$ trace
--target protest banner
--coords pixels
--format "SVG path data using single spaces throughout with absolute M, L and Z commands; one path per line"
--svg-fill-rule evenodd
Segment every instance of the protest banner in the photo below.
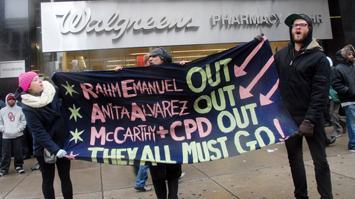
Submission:
M 174 64 L 144 67 L 125 68 L 121 71 L 56 72 L 52 79 L 59 88 L 59 92 L 63 98 L 63 116 L 70 133 L 65 148 L 69 154 L 68 158 L 109 164 L 130 165 L 136 164 L 178 163 L 189 164 L 216 160 L 231 157 L 285 140 L 295 132 L 297 128 L 281 101 L 278 89 L 278 76 L 270 46 L 265 35 L 262 41 L 254 40 L 222 52 L 195 60 L 185 65 Z

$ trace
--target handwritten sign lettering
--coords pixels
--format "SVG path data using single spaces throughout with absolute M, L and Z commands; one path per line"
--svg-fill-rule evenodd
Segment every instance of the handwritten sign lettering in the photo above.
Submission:
M 237 47 L 193 61 L 184 66 L 177 64 L 143 67 L 125 68 L 120 72 L 108 71 L 98 71 L 67 73 L 55 73 L 52 79 L 56 84 L 63 99 L 63 116 L 71 135 L 67 139 L 65 149 L 69 152 L 71 159 L 77 159 L 110 164 L 131 165 L 136 164 L 181 163 L 186 164 L 217 160 L 234 156 L 261 148 L 287 139 L 297 128 L 283 105 L 278 92 L 278 77 L 270 47 L 266 37 L 261 41 L 254 40 Z

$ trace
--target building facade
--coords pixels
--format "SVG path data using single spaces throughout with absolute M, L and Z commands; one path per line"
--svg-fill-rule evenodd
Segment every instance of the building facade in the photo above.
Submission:
M 143 55 L 149 53 L 153 47 L 162 46 L 171 52 L 174 62 L 185 60 L 189 61 L 215 53 L 219 52 L 251 40 L 260 33 L 264 33 L 269 40 L 274 53 L 279 49 L 287 45 L 289 38 L 288 30 L 283 21 L 290 13 L 305 13 L 312 18 L 314 25 L 314 36 L 324 48 L 327 55 L 333 58 L 336 51 L 346 44 L 354 43 L 355 21 L 351 16 L 355 6 L 355 2 L 348 0 L 341 1 L 329 0 L 302 1 L 292 0 L 287 1 L 259 0 L 254 1 L 230 0 L 215 1 L 211 0 L 178 1 L 156 0 L 148 1 L 136 0 L 86 1 L 4 0 L 0 0 L 0 82 L 1 86 L 0 95 L 1 100 L 10 92 L 14 92 L 18 85 L 17 76 L 20 72 L 32 70 L 38 73 L 45 79 L 49 79 L 54 72 L 75 72 L 89 70 L 111 70 L 118 65 L 126 67 L 142 66 Z

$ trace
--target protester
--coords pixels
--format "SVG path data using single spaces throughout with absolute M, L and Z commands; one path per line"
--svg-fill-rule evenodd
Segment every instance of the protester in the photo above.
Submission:
M 345 109 L 346 121 L 349 139 L 348 146 L 348 150 L 355 153 L 355 122 L 354 124 L 355 118 L 355 77 L 354 66 L 355 60 L 354 55 L 355 51 L 353 46 L 349 44 L 344 47 L 340 50 L 338 50 L 336 54 L 336 58 L 339 63 L 335 67 L 332 72 L 332 85 L 333 89 L 337 92 L 341 105 Z
M 33 141 L 32 134 L 27 124 L 26 127 L 24 131 L 23 140 L 23 144 L 22 151 L 23 159 L 25 160 L 31 158 L 31 157 L 33 154 Z M 38 161 L 34 166 L 31 167 L 31 170 L 39 170 L 40 168 L 39 163 L 38 165 Z M 22 103 L 23 102 L 19 101 L 17 103 L 18 106 L 22 107 Z
M 23 160 L 30 159 L 33 153 L 33 141 L 31 133 L 29 129 L 26 124 L 26 127 L 23 132 L 22 141 L 22 152 Z M 22 107 L 22 103 L 21 101 L 17 101 L 17 106 Z
M 279 88 L 281 97 L 285 105 L 294 121 L 299 127 L 298 131 L 285 142 L 295 188 L 294 195 L 297 198 L 308 198 L 306 174 L 303 158 L 303 152 L 302 145 L 304 136 L 307 141 L 314 165 L 317 185 L 317 189 L 322 199 L 328 199 L 333 198 L 330 171 L 326 157 L 325 146 L 324 123 L 324 110 L 327 104 L 329 88 L 330 70 L 329 63 L 321 47 L 312 36 L 313 27 L 312 21 L 307 15 L 301 14 L 291 14 L 286 18 L 285 23 L 289 27 L 289 31 L 291 42 L 275 54 L 275 61 L 279 76 Z
M 158 199 L 178 199 L 178 182 L 182 172 L 181 168 L 181 164 L 160 164 L 150 167 L 150 171 L 156 195 L 157 195 Z M 168 51 L 163 48 L 159 47 L 152 50 L 149 56 L 149 61 L 150 65 L 155 65 L 168 64 L 172 63 L 172 57 Z M 165 180 L 167 180 L 167 187 Z M 168 193 L 167 191 L 168 188 Z
M 340 100 L 339 100 L 337 92 L 330 86 L 329 94 L 330 98 L 329 107 L 329 113 L 331 120 L 331 125 L 333 126 L 333 130 L 331 134 L 331 139 L 337 138 L 341 136 L 341 128 L 343 133 L 346 133 L 346 117 L 339 114 L 339 111 L 341 107 Z M 330 59 L 332 58 L 327 57 L 331 67 L 332 70 L 333 68 L 333 61 Z
M 60 108 L 60 102 L 58 93 L 53 85 L 47 81 L 42 81 L 39 77 L 37 73 L 30 71 L 19 75 L 19 87 L 16 92 L 16 98 L 21 100 L 23 104 L 22 107 L 24 113 L 26 117 L 27 123 L 32 132 L 34 141 L 34 154 L 41 168 L 42 178 L 42 191 L 45 198 L 55 198 L 54 188 L 53 185 L 55 174 L 55 165 L 57 165 L 58 174 L 61 181 L 62 192 L 64 199 L 69 199 L 73 198 L 73 194 L 72 185 L 70 177 L 70 159 L 64 158 L 66 155 L 66 151 L 62 149 L 66 138 L 69 132 L 66 129 L 61 117 Z M 49 162 L 49 156 L 51 162 Z
M 15 171 L 20 174 L 26 172 L 23 168 L 24 161 L 22 155 L 22 140 L 23 132 L 26 127 L 26 121 L 25 116 L 22 111 L 21 107 L 17 106 L 16 101 L 14 94 L 10 93 L 5 97 L 6 107 L 0 110 L 0 130 L 2 133 L 3 143 L 2 148 L 3 146 L 3 154 L 1 163 L 0 168 L 0 177 L 8 173 L 11 160 L 12 151 L 14 156 L 14 161 Z
M 138 170 L 136 178 L 136 182 L 135 183 L 134 188 L 139 191 L 151 191 L 152 189 L 151 187 L 146 185 L 146 182 L 148 178 L 149 168 L 149 166 L 147 165 L 141 165 Z M 144 62 L 145 66 L 149 66 L 149 56 L 147 53 L 144 57 Z
M 326 108 L 324 112 L 325 116 L 325 127 L 331 126 L 333 121 L 331 116 L 330 115 L 330 108 L 332 108 L 331 105 L 332 98 L 330 94 L 332 88 L 330 87 L 328 100 Z M 324 132 L 326 140 L 326 147 L 327 147 L 335 142 L 337 137 L 333 136 L 329 139 L 325 129 L 324 128 Z M 333 65 L 333 63 L 330 57 L 327 56 L 328 62 L 329 62 L 329 66 L 332 67 Z
M 181 164 L 167 164 L 159 163 L 155 166 L 150 166 L 150 173 L 152 177 L 153 185 L 158 199 L 178 199 L 178 182 L 180 178 L 184 176 L 181 169 Z M 155 65 L 168 64 L 172 63 L 172 58 L 171 54 L 162 47 L 154 48 L 149 55 L 149 65 Z M 122 67 L 116 67 L 115 70 L 116 71 L 122 70 Z M 166 183 L 167 180 L 167 185 Z

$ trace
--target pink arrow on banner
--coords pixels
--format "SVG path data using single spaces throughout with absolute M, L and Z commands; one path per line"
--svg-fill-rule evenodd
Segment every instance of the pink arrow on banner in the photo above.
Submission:
M 246 66 L 247 66 L 250 61 L 256 54 L 260 49 L 264 43 L 267 39 L 267 37 L 265 36 L 261 37 L 263 38 L 262 40 L 253 50 L 244 61 L 242 65 L 240 67 L 236 65 L 234 65 L 234 72 L 236 77 L 239 77 L 247 74 L 246 73 L 244 70 Z
M 274 119 L 273 121 L 275 126 L 282 138 L 279 139 L 279 141 L 284 141 L 288 139 L 289 137 L 290 136 L 286 137 L 285 136 L 285 135 L 281 127 L 280 123 L 278 119 Z
M 75 154 L 74 156 L 73 151 L 71 151 L 69 155 L 66 155 L 64 156 L 70 160 L 75 160 L 75 157 L 79 155 L 80 154 Z
M 268 69 L 270 67 L 274 60 L 274 58 L 272 55 L 271 57 L 268 61 L 260 71 L 249 85 L 247 88 L 240 86 L 239 92 L 240 94 L 240 98 L 243 99 L 248 98 L 253 96 L 250 92 L 251 90 L 256 84 Z
M 274 94 L 278 87 L 279 81 L 279 79 L 277 79 L 277 81 L 270 91 L 268 92 L 266 96 L 262 94 L 260 94 L 260 102 L 261 106 L 268 105 L 274 102 L 270 100 L 271 96 Z

